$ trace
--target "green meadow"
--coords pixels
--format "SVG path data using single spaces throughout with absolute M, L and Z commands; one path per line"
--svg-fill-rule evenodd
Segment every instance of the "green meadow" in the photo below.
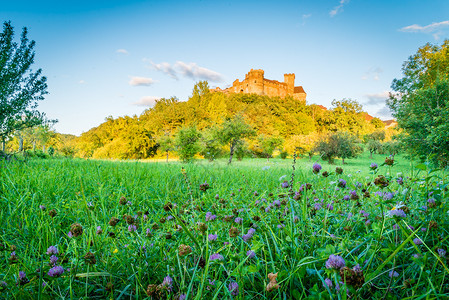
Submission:
M 9 299 L 221 299 L 225 298 L 246 299 L 366 299 L 389 298 L 393 299 L 444 298 L 449 293 L 447 260 L 448 238 L 448 208 L 447 173 L 396 155 L 393 166 L 382 165 L 386 157 L 377 155 L 372 159 L 364 157 L 333 165 L 318 161 L 323 168 L 314 172 L 317 156 L 310 163 L 308 159 L 246 159 L 227 165 L 225 160 L 211 163 L 203 160 L 192 163 L 136 161 L 108 161 L 73 159 L 32 159 L 24 161 L 1 161 L 0 216 L 2 221 L 0 241 L 2 259 L 0 263 L 1 297 Z M 370 166 L 374 161 L 379 167 L 373 171 Z M 335 168 L 341 167 L 341 175 Z

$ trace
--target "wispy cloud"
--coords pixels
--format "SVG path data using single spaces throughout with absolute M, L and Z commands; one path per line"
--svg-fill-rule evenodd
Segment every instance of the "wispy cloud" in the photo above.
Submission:
M 383 92 L 371 94 L 367 94 L 364 96 L 368 98 L 368 101 L 364 103 L 367 105 L 375 105 L 384 104 L 385 102 L 389 97 L 390 92 L 388 91 L 383 91 Z
M 130 53 L 125 49 L 117 49 L 116 52 L 122 54 L 128 55 Z
M 150 61 L 152 67 L 158 71 L 162 72 L 177 80 L 178 80 L 180 76 L 186 77 L 195 80 L 206 80 L 212 82 L 223 82 L 223 76 L 219 73 L 209 69 L 199 66 L 195 63 L 186 63 L 182 61 L 178 61 L 173 65 L 169 63 L 165 62 L 157 64 Z
M 345 4 L 349 3 L 350 0 L 340 0 L 338 5 L 332 9 L 329 13 L 330 16 L 333 17 L 339 13 L 343 11 L 343 8 Z
M 437 40 L 443 32 L 443 28 L 449 27 L 449 20 L 446 21 L 430 23 L 429 25 L 423 26 L 415 24 L 404 27 L 400 29 L 399 30 L 399 31 L 406 32 L 421 33 L 432 34 L 435 39 Z
M 393 118 L 391 110 L 385 105 L 384 107 L 383 107 L 375 113 L 375 116 L 379 117 L 381 119 L 389 119 Z
M 81 80 L 77 83 L 81 84 L 85 84 L 86 83 L 85 80 Z
M 160 99 L 160 97 L 150 96 L 146 96 L 144 97 L 143 97 L 139 100 L 133 103 L 134 105 L 141 106 L 145 106 L 152 107 L 156 102 L 156 101 Z
M 303 14 L 302 17 L 302 25 L 305 25 L 307 20 L 308 19 L 313 15 L 311 14 Z
M 131 77 L 131 79 L 129 82 L 130 85 L 133 86 L 149 86 L 156 82 L 152 78 L 140 77 Z
M 383 69 L 379 67 L 375 67 L 371 68 L 362 75 L 361 79 L 364 80 L 370 80 L 368 79 L 376 80 L 376 81 L 380 79 L 380 74 L 383 73 Z

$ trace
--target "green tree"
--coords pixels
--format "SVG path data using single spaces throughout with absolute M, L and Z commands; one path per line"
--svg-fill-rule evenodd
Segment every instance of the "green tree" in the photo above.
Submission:
M 275 149 L 280 147 L 283 145 L 284 141 L 282 137 L 276 135 L 274 136 L 267 136 L 262 134 L 257 137 L 257 148 L 259 149 L 263 156 L 267 157 L 267 161 L 269 161 L 269 158 L 273 156 L 272 155 Z
M 377 129 L 386 127 L 385 126 L 385 125 L 379 118 L 375 117 L 374 118 L 370 120 L 370 123 Z
M 173 139 L 170 135 L 169 133 L 165 133 L 157 138 L 157 142 L 159 146 L 158 149 L 163 152 L 166 152 L 166 161 L 168 164 L 169 152 L 173 150 L 174 150 L 174 143 Z
M 387 103 L 398 122 L 399 127 L 403 129 L 402 140 L 412 154 L 417 154 L 423 159 L 430 157 L 437 163 L 447 166 L 449 159 L 449 110 L 449 40 L 445 40 L 441 46 L 427 44 L 422 47 L 402 65 L 403 78 L 393 80 L 392 85 L 393 90 Z
M 372 160 L 374 152 L 379 152 L 382 148 L 382 143 L 381 143 L 385 138 L 385 131 L 383 130 L 379 130 L 372 133 L 365 135 L 364 138 L 365 142 L 370 153 L 370 157 Z
M 210 127 L 212 128 L 207 128 L 202 131 L 202 133 L 200 141 L 201 146 L 201 150 L 200 154 L 210 161 L 212 161 L 222 155 L 222 145 L 217 137 L 217 130 L 219 130 L 215 127 Z
M 230 119 L 226 120 L 222 125 L 221 123 L 221 128 L 217 130 L 217 137 L 220 142 L 225 145 L 229 145 L 230 155 L 228 163 L 231 165 L 234 152 L 238 146 L 242 143 L 244 139 L 255 135 L 254 129 L 247 123 L 245 121 L 242 115 L 237 115 Z
M 29 40 L 27 36 L 28 32 L 27 27 L 23 28 L 19 43 L 14 41 L 14 29 L 10 22 L 3 23 L 3 31 L 0 35 L 0 138 L 2 142 L 4 151 L 6 138 L 15 131 L 41 124 L 45 121 L 45 114 L 36 110 L 38 101 L 43 100 L 47 90 L 46 77 L 41 75 L 42 69 L 32 72 L 31 67 L 34 62 L 35 53 L 34 50 L 35 42 Z
M 333 164 L 335 158 L 338 157 L 342 159 L 343 165 L 345 159 L 350 158 L 356 157 L 362 152 L 362 148 L 359 146 L 359 142 L 355 135 L 346 132 L 336 132 L 326 136 L 317 142 L 315 148 L 316 152 L 319 152 L 323 159 L 327 159 L 330 164 Z
M 191 161 L 194 157 L 200 150 L 199 140 L 201 136 L 201 134 L 194 125 L 191 127 L 183 127 L 179 129 L 176 135 L 175 140 L 175 145 L 180 158 L 183 162 L 187 162 Z

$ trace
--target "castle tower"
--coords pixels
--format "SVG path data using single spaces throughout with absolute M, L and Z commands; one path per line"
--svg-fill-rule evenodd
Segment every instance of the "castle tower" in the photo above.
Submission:
M 245 79 L 248 90 L 248 93 L 254 93 L 259 95 L 263 95 L 264 91 L 264 71 L 259 69 L 255 70 L 251 69 L 249 73 L 247 74 Z
M 294 92 L 294 87 L 295 75 L 294 73 L 290 73 L 288 74 L 284 74 L 284 81 L 287 85 L 287 93 L 292 95 Z

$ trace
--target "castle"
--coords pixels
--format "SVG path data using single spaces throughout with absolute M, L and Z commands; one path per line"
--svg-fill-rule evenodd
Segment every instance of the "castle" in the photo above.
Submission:
M 295 99 L 306 102 L 306 94 L 302 86 L 294 86 L 295 77 L 295 73 L 288 74 L 284 74 L 284 82 L 281 82 L 264 78 L 264 70 L 258 69 L 255 70 L 251 69 L 245 76 L 244 80 L 240 82 L 237 78 L 231 87 L 224 89 L 219 88 L 211 89 L 212 92 L 237 93 L 253 93 L 259 95 L 264 95 L 272 97 L 279 97 L 283 98 L 287 96 L 291 96 Z

